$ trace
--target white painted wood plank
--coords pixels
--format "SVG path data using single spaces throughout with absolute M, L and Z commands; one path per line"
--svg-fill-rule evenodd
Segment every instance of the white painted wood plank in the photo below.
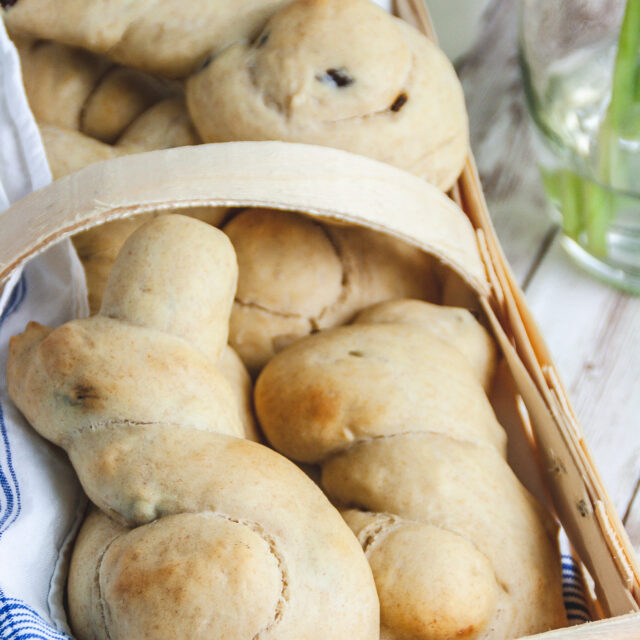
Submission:
M 486 14 L 483 35 L 465 60 L 457 66 L 465 91 L 470 119 L 471 143 L 499 238 L 518 281 L 523 282 L 536 262 L 541 247 L 552 225 L 544 213 L 545 203 L 541 182 L 535 162 L 531 131 L 528 126 L 517 55 L 517 3 L 512 0 L 493 0 Z
M 638 423 L 640 412 L 640 383 L 638 373 L 640 362 L 640 298 L 629 296 L 595 280 L 571 263 L 556 240 L 535 274 L 527 291 L 529 304 L 545 336 L 573 403 L 598 467 L 619 514 L 623 516 L 633 495 L 640 472 L 640 430 Z M 633 541 L 640 547 L 640 536 Z

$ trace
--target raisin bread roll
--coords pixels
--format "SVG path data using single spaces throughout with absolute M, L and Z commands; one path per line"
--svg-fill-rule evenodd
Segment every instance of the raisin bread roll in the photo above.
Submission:
M 505 460 L 506 435 L 498 423 L 482 387 L 494 351 L 480 326 L 457 333 L 457 325 L 475 322 L 465 310 L 433 308 L 427 302 L 397 303 L 362 314 L 356 324 L 318 333 L 292 345 L 269 362 L 256 382 L 255 397 L 257 416 L 265 434 L 275 448 L 298 462 L 322 464 L 322 486 L 359 538 L 372 567 L 381 605 L 381 639 L 443 640 L 460 637 L 476 640 L 507 640 L 566 625 L 554 522 L 519 482 Z
M 234 246 L 239 262 L 239 282 L 230 322 L 230 341 L 252 373 L 257 373 L 273 355 L 298 339 L 318 330 L 346 323 L 361 309 L 377 302 L 407 296 L 436 299 L 437 287 L 429 257 L 421 251 L 387 236 L 368 229 L 320 223 L 297 213 L 258 209 L 249 209 L 239 214 L 223 227 Z
M 18 34 L 50 40 L 86 49 L 109 58 L 124 65 L 171 78 L 182 78 L 195 71 L 205 58 L 235 40 L 250 36 L 260 29 L 269 16 L 291 0 L 193 0 L 186 2 L 179 0 L 138 0 L 134 2 L 124 0 L 2 0 L 1 4 L 6 8 L 5 19 L 8 29 Z
M 113 267 L 100 315 L 52 329 L 31 323 L 23 335 L 12 338 L 7 375 L 10 396 L 40 434 L 66 449 L 88 495 L 103 513 L 93 512 L 84 525 L 74 550 L 69 581 L 69 613 L 78 640 L 117 640 L 267 637 L 280 640 L 330 640 L 341 637 L 368 640 L 378 638 L 378 603 L 371 573 L 357 540 L 325 496 L 299 469 L 272 450 L 242 438 L 243 429 L 230 389 L 217 365 L 227 342 L 228 320 L 238 274 L 231 242 L 218 230 L 195 220 L 175 215 L 155 219 L 131 235 Z
M 468 125 L 462 89 L 451 64 L 437 47 L 405 22 L 391 16 L 368 0 L 299 0 L 274 15 L 255 41 L 236 43 L 213 58 L 209 64 L 187 81 L 187 103 L 193 122 L 205 142 L 244 140 L 278 140 L 331 146 L 374 158 L 414 173 L 444 190 L 451 188 L 462 169 L 468 150 Z

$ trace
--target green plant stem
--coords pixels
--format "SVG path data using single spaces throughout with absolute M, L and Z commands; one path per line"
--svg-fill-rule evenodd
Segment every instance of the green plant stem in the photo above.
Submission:
M 626 152 L 619 143 L 621 139 L 640 141 L 640 0 L 627 0 L 612 77 L 611 97 L 607 112 L 599 132 L 598 142 L 597 174 L 594 181 L 579 176 L 570 171 L 565 171 L 561 181 L 561 201 L 564 231 L 576 239 L 581 231 L 585 231 L 587 248 L 596 256 L 607 256 L 607 232 L 610 222 L 614 219 L 617 200 L 613 193 L 614 189 L 631 190 L 632 178 Z
M 582 180 L 583 192 L 583 205 L 586 235 L 587 248 L 593 254 L 600 257 L 605 257 L 607 253 L 607 232 L 608 226 L 612 213 L 611 209 L 612 205 L 611 192 L 605 188 L 595 183 L 586 180 Z
M 640 105 L 639 88 L 640 68 L 639 60 L 640 40 L 640 0 L 628 0 L 619 36 L 617 54 L 612 76 L 611 98 L 605 119 L 600 129 L 599 178 L 603 183 L 620 189 L 629 189 L 630 183 L 629 170 L 619 143 L 621 138 L 640 139 L 640 120 L 637 115 Z
M 613 74 L 611 99 L 607 115 L 607 119 L 612 131 L 623 132 L 628 124 L 628 117 L 638 99 L 640 70 L 639 62 L 640 38 L 640 0 L 628 0 L 618 42 L 618 49 Z M 640 131 L 636 130 L 632 134 L 640 135 Z
M 562 213 L 563 227 L 564 232 L 570 237 L 577 239 L 582 226 L 582 213 L 584 205 L 582 194 L 583 194 L 582 185 L 583 180 L 574 172 L 565 169 L 560 172 L 560 205 Z

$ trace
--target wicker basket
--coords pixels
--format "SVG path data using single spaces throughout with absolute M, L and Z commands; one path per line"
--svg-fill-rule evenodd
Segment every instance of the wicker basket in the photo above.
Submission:
M 348 153 L 327 148 L 272 142 L 240 142 L 158 151 L 96 164 L 32 194 L 0 215 L 0 286 L 19 266 L 63 238 L 106 221 L 150 211 L 195 206 L 257 206 L 302 212 L 328 221 L 365 226 L 391 234 L 430 253 L 462 279 L 477 298 L 500 345 L 518 392 L 507 400 L 511 404 L 499 417 L 516 416 L 507 427 L 509 434 L 529 443 L 529 467 L 534 469 L 535 478 L 521 476 L 525 483 L 554 509 L 593 587 L 590 597 L 593 617 L 602 621 L 536 636 L 551 640 L 640 639 L 640 564 L 603 486 L 553 362 L 505 260 L 491 224 L 472 156 L 449 198 L 421 180 L 389 166 Z M 396 13 L 432 37 L 428 16 L 420 0 L 396 0 Z

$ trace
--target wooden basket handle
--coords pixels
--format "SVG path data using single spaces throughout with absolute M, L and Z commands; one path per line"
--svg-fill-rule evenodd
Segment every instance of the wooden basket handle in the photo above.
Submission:
M 430 253 L 457 272 L 480 296 L 488 295 L 489 287 L 471 223 L 460 208 L 436 188 L 414 176 L 379 162 L 331 148 L 277 142 L 234 142 L 172 149 L 119 158 L 90 166 L 29 195 L 0 215 L 0 283 L 27 261 L 61 239 L 108 221 L 150 211 L 198 206 L 256 206 L 305 212 L 331 221 L 359 224 L 388 233 Z

